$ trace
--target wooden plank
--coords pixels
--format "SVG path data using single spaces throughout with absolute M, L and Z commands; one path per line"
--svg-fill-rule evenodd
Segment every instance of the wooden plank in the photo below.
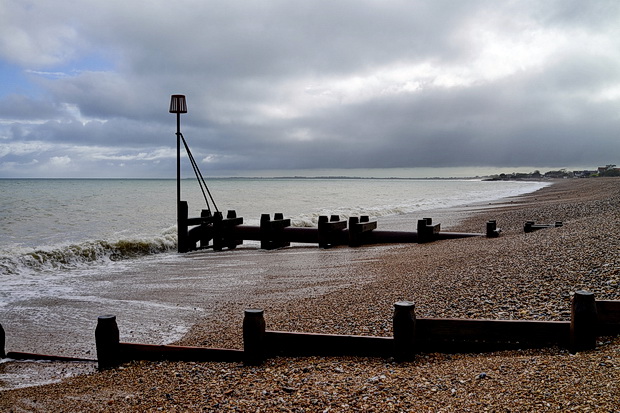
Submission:
M 188 226 L 190 226 L 206 224 L 217 222 L 218 220 L 215 216 L 206 216 L 202 217 L 197 217 L 187 218 L 185 221 Z M 219 221 L 226 221 L 220 219 Z M 242 218 L 238 218 L 241 219 L 242 221 Z
M 596 300 L 596 306 L 598 318 L 599 323 L 620 323 L 620 301 L 616 300 Z
M 553 224 L 537 224 L 533 221 L 527 221 L 524 225 L 524 232 L 529 233 L 537 230 L 550 228 L 561 227 L 564 225 L 561 221 L 558 221 Z
M 283 219 L 281 220 L 275 220 L 269 221 L 269 228 L 271 231 L 278 230 L 282 229 L 291 225 L 291 219 Z
M 620 301 L 616 300 L 596 300 L 597 320 L 597 333 L 600 335 L 607 335 L 620 334 Z
M 301 356 L 389 356 L 393 353 L 393 338 L 387 337 L 319 334 L 271 331 L 267 331 L 265 335 L 265 343 L 266 349 L 270 355 Z
M 319 222 L 319 229 L 324 228 L 328 231 L 337 231 L 342 230 L 347 228 L 347 222 L 346 220 L 343 220 L 339 221 Z
M 213 348 L 164 345 L 155 345 L 131 343 L 120 343 L 120 348 L 121 356 L 124 361 L 137 360 L 144 360 L 155 361 L 159 360 L 180 361 L 224 361 L 237 362 L 242 361 L 244 352 L 241 350 L 237 350 Z
M 29 360 L 50 361 L 73 362 L 95 362 L 98 360 L 91 359 L 72 357 L 38 354 L 34 353 L 18 352 L 9 352 L 6 354 L 6 358 L 16 360 Z
M 201 224 L 206 220 L 204 218 L 200 217 L 195 217 L 193 218 L 189 218 L 185 221 L 188 226 L 202 225 Z
M 371 221 L 369 222 L 361 222 L 354 224 L 355 230 L 356 231 L 362 233 L 371 231 L 377 228 L 377 221 Z
M 470 342 L 504 344 L 514 343 L 522 347 L 542 346 L 551 344 L 568 345 L 570 326 L 570 322 L 554 321 L 501 320 L 456 319 L 418 318 L 416 322 L 416 339 L 418 344 L 427 343 L 421 347 L 430 348 L 443 342 L 452 342 L 458 350 L 458 343 Z
M 234 226 L 243 224 L 243 217 L 238 217 L 234 218 L 228 218 L 221 220 L 221 225 L 227 228 Z

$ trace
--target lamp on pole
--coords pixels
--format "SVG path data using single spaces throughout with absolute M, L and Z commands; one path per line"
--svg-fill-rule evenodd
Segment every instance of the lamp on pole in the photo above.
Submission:
M 187 113 L 187 108 L 185 95 L 171 95 L 171 99 L 169 113 L 176 113 L 177 126 L 177 130 L 176 134 L 177 138 L 177 226 L 180 230 L 180 212 L 181 190 L 181 171 L 180 148 L 181 139 L 180 122 L 180 117 L 181 113 Z M 181 238 L 179 235 L 179 243 L 181 242 Z

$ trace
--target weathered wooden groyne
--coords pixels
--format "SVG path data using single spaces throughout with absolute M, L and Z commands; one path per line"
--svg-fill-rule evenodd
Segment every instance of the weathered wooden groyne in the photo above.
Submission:
M 536 221 L 526 221 L 524 225 L 524 232 L 527 233 L 533 232 L 542 229 L 551 228 L 562 227 L 563 223 L 560 221 L 556 221 L 555 223 L 551 224 L 538 224 L 534 222 Z
M 243 349 L 229 349 L 167 345 L 153 345 L 121 342 L 116 316 L 106 315 L 98 317 L 95 335 L 99 370 L 109 369 L 133 360 L 157 360 L 215 362 L 243 362 L 248 365 L 258 365 L 270 357 L 343 356 L 380 357 L 393 358 L 398 361 L 414 360 L 416 354 L 433 352 L 454 353 L 482 352 L 557 346 L 568 349 L 572 353 L 596 349 L 597 337 L 620 334 L 620 301 L 596 300 L 593 293 L 585 291 L 576 291 L 571 300 L 571 321 L 489 320 L 473 319 L 421 318 L 416 316 L 414 303 L 410 301 L 401 301 L 394 304 L 392 320 L 393 336 L 386 337 L 274 331 L 267 328 L 263 309 L 245 309 L 242 327 L 243 333 Z M 0 356 L 14 359 L 27 359 L 73 361 L 96 361 L 76 358 L 4 351 L 4 331 L 0 324 Z
M 338 215 L 320 216 L 317 227 L 291 227 L 291 219 L 285 219 L 282 213 L 261 215 L 259 226 L 243 225 L 243 217 L 237 217 L 235 210 L 229 210 L 225 219 L 219 211 L 213 214 L 208 210 L 203 210 L 200 217 L 189 218 L 187 202 L 181 200 L 179 219 L 179 253 L 200 249 L 211 248 L 215 250 L 232 249 L 241 244 L 246 240 L 259 241 L 261 249 L 274 249 L 288 246 L 292 243 L 305 243 L 316 244 L 323 249 L 341 245 L 353 247 L 372 244 L 397 243 L 423 243 L 438 240 L 481 236 L 498 237 L 500 232 L 495 221 L 488 221 L 485 233 L 441 232 L 439 223 L 433 223 L 432 218 L 424 218 L 417 221 L 416 231 L 385 231 L 377 230 L 377 221 L 370 221 L 369 216 L 351 217 L 347 220 L 342 220 Z

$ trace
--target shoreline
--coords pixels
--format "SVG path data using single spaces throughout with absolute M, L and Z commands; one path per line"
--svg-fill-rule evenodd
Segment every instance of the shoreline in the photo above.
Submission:
M 98 315 L 112 313 L 118 316 L 122 339 L 131 342 L 150 342 L 156 344 L 169 344 L 181 339 L 195 322 L 212 314 L 219 303 L 247 293 L 239 299 L 248 300 L 247 296 L 261 294 L 253 285 L 266 280 L 280 290 L 262 293 L 269 300 L 285 299 L 291 295 L 305 293 L 319 294 L 344 288 L 341 278 L 336 272 L 358 261 L 377 259 L 384 249 L 395 247 L 383 244 L 351 249 L 343 247 L 323 251 L 312 244 L 294 244 L 289 248 L 271 252 L 259 250 L 259 242 L 249 242 L 233 251 L 226 250 L 220 253 L 199 251 L 188 254 L 158 254 L 120 262 L 115 266 L 78 269 L 59 278 L 59 282 L 49 281 L 49 292 L 29 295 L 0 309 L 0 318 L 7 332 L 7 348 L 14 351 L 60 355 L 83 358 L 94 358 L 95 350 L 92 335 Z M 415 231 L 418 218 L 430 216 L 448 230 L 466 217 L 472 207 L 458 206 L 378 218 L 379 230 Z M 293 279 L 281 271 L 296 271 L 299 279 Z M 483 224 L 473 232 L 485 232 Z M 174 328 L 162 328 L 162 320 Z M 358 282 L 364 282 L 360 277 L 352 276 Z M 38 277 L 30 277 L 32 283 L 36 283 Z M 310 268 L 311 272 L 303 274 L 304 268 Z M 80 281 L 88 276 L 88 283 Z M 243 285 L 242 289 L 236 288 L 236 284 Z
M 338 247 L 331 262 L 322 264 L 318 257 L 290 269 L 280 262 L 268 283 L 254 286 L 251 294 L 221 301 L 214 309 L 214 316 L 195 324 L 179 344 L 241 348 L 240 328 L 243 308 L 264 307 L 269 329 L 346 334 L 390 336 L 392 303 L 404 299 L 416 301 L 416 313 L 422 317 L 450 317 L 555 320 L 566 319 L 571 290 L 590 289 L 601 299 L 620 299 L 620 290 L 609 282 L 620 278 L 618 213 L 619 179 L 602 179 L 561 181 L 537 191 L 495 205 L 473 206 L 472 214 L 449 229 L 479 233 L 488 219 L 496 219 L 504 232 L 498 239 L 447 240 L 434 243 L 387 246 L 377 254 L 351 253 L 344 261 Z M 229 363 L 135 363 L 120 370 L 77 377 L 42 387 L 5 391 L 0 406 L 21 405 L 34 397 L 42 410 L 131 411 L 163 408 L 185 410 L 203 406 L 208 411 L 223 407 L 276 409 L 278 399 L 284 398 L 286 407 L 343 411 L 343 403 L 354 409 L 384 408 L 390 404 L 401 409 L 498 409 L 512 404 L 517 410 L 569 406 L 611 406 L 612 394 L 619 394 L 620 341 L 616 337 L 594 351 L 570 356 L 561 349 L 504 352 L 479 355 L 420 355 L 414 362 L 395 366 L 383 360 L 314 358 L 269 360 L 262 368 L 248 369 Z M 329 272 L 325 277 L 300 289 L 294 299 L 287 298 L 287 278 Z M 564 227 L 523 234 L 522 226 L 525 221 L 565 221 Z M 348 283 L 327 294 L 321 288 L 344 279 Z M 591 391 L 592 397 L 579 400 L 575 393 Z M 297 259 L 295 251 L 283 250 L 276 253 Z M 183 397 L 177 390 L 180 382 L 188 385 Z M 474 372 L 486 372 L 486 380 L 476 380 Z M 598 365 L 607 356 L 609 369 Z M 295 392 L 281 390 L 290 382 Z M 231 380 L 236 382 L 232 393 L 227 393 Z M 603 230 L 613 239 L 600 239 Z M 181 376 L 168 377 L 170 370 Z M 192 372 L 200 371 L 200 381 Z M 327 392 L 324 382 L 331 383 Z

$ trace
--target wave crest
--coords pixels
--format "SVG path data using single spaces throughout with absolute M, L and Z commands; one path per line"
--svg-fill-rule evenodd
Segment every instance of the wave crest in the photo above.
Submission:
M 22 249 L 13 253 L 0 256 L 0 274 L 17 274 L 25 272 L 36 272 L 53 270 L 79 268 L 95 264 L 134 258 L 177 250 L 177 240 L 176 229 L 169 229 L 159 236 L 148 238 L 119 239 L 115 241 L 99 240 L 86 241 L 81 243 L 49 247 L 42 247 L 28 250 Z

